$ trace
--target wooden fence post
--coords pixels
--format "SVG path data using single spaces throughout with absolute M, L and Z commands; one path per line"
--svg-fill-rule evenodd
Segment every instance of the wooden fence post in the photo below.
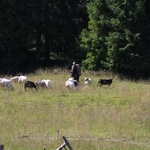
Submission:
M 73 149 L 67 140 L 65 136 L 61 137 L 63 138 L 64 142 L 61 146 L 56 149 L 57 150 L 62 150 L 64 148 L 67 150 L 66 147 L 67 145 L 69 149 L 69 150 L 73 150 Z
M 69 149 L 69 150 L 73 150 L 73 149 L 67 140 L 65 136 L 61 137 L 63 138 L 65 142 Z

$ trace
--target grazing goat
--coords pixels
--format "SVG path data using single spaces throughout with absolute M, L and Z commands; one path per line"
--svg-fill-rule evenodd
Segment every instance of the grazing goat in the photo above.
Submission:
M 18 81 L 18 83 L 22 82 L 20 83 L 25 83 L 26 80 L 27 82 L 27 76 L 19 76 Z
M 90 85 L 92 82 L 91 78 L 85 78 L 84 81 L 84 85 Z
M 65 87 L 69 89 L 75 89 L 80 86 L 78 86 L 78 81 L 76 80 L 71 79 L 73 78 L 69 78 L 65 83 Z
M 36 79 L 35 84 L 39 89 L 39 87 L 43 87 L 44 89 L 44 87 L 49 88 L 51 85 L 51 81 L 49 80 L 37 80 Z
M 11 81 L 5 78 L 1 78 L 0 80 L 0 84 L 1 86 L 6 88 L 8 90 L 13 90 L 14 88 L 12 84 L 11 85 Z
M 41 80 L 37 80 L 36 79 L 35 84 L 37 88 L 42 87 L 46 86 L 41 83 Z
M 13 77 L 9 80 L 12 82 L 18 83 L 19 76 L 14 76 L 16 77 Z
M 100 86 L 105 85 L 106 85 L 110 86 L 112 83 L 113 79 L 99 79 L 97 86 L 100 85 Z
M 49 88 L 51 84 L 51 81 L 49 80 L 43 80 L 40 82 L 45 83 L 47 89 L 48 88 Z
M 33 88 L 37 90 L 37 88 L 34 82 L 30 81 L 25 81 L 24 86 L 25 92 L 27 87 L 28 88 L 32 89 Z

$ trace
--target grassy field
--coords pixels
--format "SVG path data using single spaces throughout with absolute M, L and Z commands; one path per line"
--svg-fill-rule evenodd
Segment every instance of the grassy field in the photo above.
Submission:
M 27 75 L 30 81 L 34 81 L 38 79 L 50 79 L 52 83 L 52 88 L 48 89 L 39 89 L 38 91 L 32 90 L 24 91 L 23 84 L 14 84 L 14 91 L 11 92 L 4 89 L 0 88 L 0 134 L 0 144 L 4 144 L 6 150 L 41 150 L 45 148 L 47 150 L 55 150 L 63 143 L 62 136 L 66 137 L 74 150 L 138 150 L 146 150 L 150 149 L 150 85 L 149 81 L 136 81 L 122 80 L 115 76 L 114 77 L 112 85 L 110 87 L 104 86 L 99 88 L 96 86 L 99 78 L 112 78 L 111 74 L 107 73 L 93 73 L 83 72 L 80 81 L 80 87 L 76 90 L 69 90 L 65 88 L 65 81 L 69 78 L 70 74 L 62 69 L 48 70 L 43 70 L 41 69 L 32 74 Z M 86 76 L 92 78 L 92 85 L 88 86 L 83 85 L 83 81 Z M 10 76 L 6 77 L 10 79 Z

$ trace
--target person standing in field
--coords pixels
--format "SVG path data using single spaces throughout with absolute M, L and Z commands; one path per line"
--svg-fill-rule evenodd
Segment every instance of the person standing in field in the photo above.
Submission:
M 73 62 L 71 69 L 71 77 L 73 77 L 75 81 L 76 79 L 79 83 L 79 78 L 81 75 L 81 69 L 78 63 L 77 65 L 76 62 Z

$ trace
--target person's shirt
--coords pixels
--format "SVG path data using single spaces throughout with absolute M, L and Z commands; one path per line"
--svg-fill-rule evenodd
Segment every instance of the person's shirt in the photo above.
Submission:
M 73 75 L 78 74 L 77 66 L 75 65 L 74 64 L 72 71 L 72 73 Z

